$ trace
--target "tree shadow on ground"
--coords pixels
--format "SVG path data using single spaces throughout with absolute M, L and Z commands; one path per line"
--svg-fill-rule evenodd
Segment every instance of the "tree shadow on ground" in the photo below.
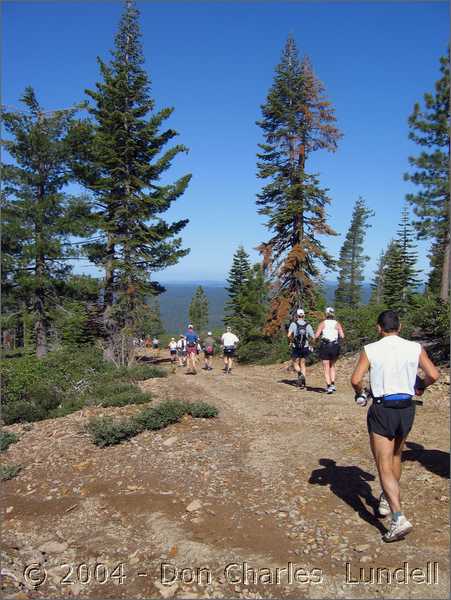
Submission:
M 372 481 L 376 478 L 371 474 L 356 466 L 337 466 L 335 461 L 330 459 L 322 458 L 318 463 L 324 468 L 313 470 L 309 479 L 309 483 L 324 486 L 329 485 L 332 492 L 339 498 L 347 504 L 365 521 L 376 528 L 383 534 L 386 529 L 377 517 L 378 499 L 373 496 L 371 488 L 367 481 Z M 370 512 L 367 507 L 372 509 L 373 513 Z
M 311 392 L 321 393 L 325 394 L 325 390 L 324 388 L 309 386 L 308 385 L 304 388 L 299 388 L 297 379 L 283 379 L 278 381 L 278 383 L 286 384 L 299 389 Z
M 402 455 L 402 461 L 416 461 L 422 464 L 429 471 L 441 477 L 449 479 L 450 477 L 450 454 L 451 453 L 435 449 L 425 449 L 423 445 L 412 442 L 406 442 L 406 446 L 410 450 L 405 450 Z

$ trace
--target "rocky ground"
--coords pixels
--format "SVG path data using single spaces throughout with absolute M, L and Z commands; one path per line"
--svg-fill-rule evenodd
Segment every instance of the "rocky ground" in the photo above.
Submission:
M 325 396 L 319 364 L 311 368 L 306 391 L 293 387 L 293 376 L 284 365 L 237 367 L 231 375 L 224 375 L 218 358 L 213 371 L 188 375 L 180 368 L 166 379 L 150 380 L 142 385 L 154 393 L 156 401 L 167 398 L 208 401 L 220 408 L 219 418 L 210 420 L 185 418 L 180 423 L 159 432 L 146 432 L 119 446 L 101 449 L 94 446 L 82 428 L 91 416 L 133 414 L 142 408 L 90 408 L 60 419 L 5 428 L 21 436 L 4 454 L 6 462 L 23 465 L 18 477 L 2 484 L 2 596 L 9 599 L 78 597 L 85 598 L 324 598 L 337 597 L 448 598 L 448 551 L 449 413 L 447 376 L 425 393 L 404 455 L 403 490 L 404 510 L 416 528 L 404 541 L 388 545 L 380 541 L 385 521 L 373 516 L 379 488 L 366 434 L 366 410 L 356 406 L 348 382 L 356 358 L 344 358 L 339 362 L 338 393 Z

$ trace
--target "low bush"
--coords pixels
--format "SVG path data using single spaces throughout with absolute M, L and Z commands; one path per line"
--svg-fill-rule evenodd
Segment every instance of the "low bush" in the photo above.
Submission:
M 0 467 L 0 481 L 4 481 L 9 480 L 15 477 L 19 473 L 21 469 L 21 465 L 11 465 L 1 464 Z
M 124 377 L 131 381 L 141 381 L 153 378 L 160 378 L 167 377 L 167 371 L 160 367 L 152 365 L 140 364 L 136 364 L 126 369 L 124 373 Z
M 207 403 L 202 401 L 190 403 L 187 404 L 187 414 L 189 414 L 194 418 L 213 418 L 217 416 L 219 411 L 216 407 Z
M 102 447 L 119 443 L 132 437 L 145 430 L 158 430 L 175 423 L 179 421 L 185 414 L 189 414 L 195 418 L 212 418 L 217 416 L 218 411 L 215 407 L 204 402 L 189 403 L 180 401 L 172 400 L 163 402 L 157 406 L 143 410 L 138 414 L 128 419 L 119 421 L 115 421 L 110 417 L 99 417 L 90 421 L 87 428 L 95 444 Z
M 11 444 L 15 443 L 19 440 L 19 436 L 18 435 L 11 432 L 4 431 L 0 431 L 0 452 L 6 451 Z
M 110 417 L 97 417 L 90 420 L 86 428 L 88 432 L 92 437 L 93 442 L 98 446 L 101 447 L 118 444 L 123 441 L 129 439 L 138 433 L 134 423 L 128 419 L 124 419 L 120 421 L 115 421 Z
M 132 386 L 131 390 L 121 392 L 102 399 L 102 400 L 95 402 L 104 407 L 117 407 L 135 404 L 144 404 L 152 401 L 152 397 L 150 393 L 145 393 L 136 388 Z

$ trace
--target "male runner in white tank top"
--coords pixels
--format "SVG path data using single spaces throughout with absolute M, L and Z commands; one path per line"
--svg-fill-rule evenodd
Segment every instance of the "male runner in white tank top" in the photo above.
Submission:
M 439 378 L 439 372 L 419 343 L 409 341 L 400 337 L 400 322 L 397 313 L 391 310 L 385 310 L 378 316 L 377 326 L 381 339 L 364 347 L 351 379 L 351 383 L 356 393 L 355 399 L 359 405 L 366 406 L 366 395 L 362 382 L 365 375 L 369 370 L 371 393 L 374 400 L 366 416 L 371 448 L 376 464 L 382 489 L 379 505 L 379 514 L 384 517 L 391 512 L 392 517 L 390 527 L 383 537 L 384 542 L 392 542 L 404 538 L 412 529 L 412 525 L 403 514 L 400 501 L 401 456 L 405 441 L 413 425 L 415 413 L 415 405 L 412 400 L 415 395 L 422 395 L 426 387 L 434 383 Z M 425 377 L 422 381 L 417 375 L 418 365 L 423 369 Z

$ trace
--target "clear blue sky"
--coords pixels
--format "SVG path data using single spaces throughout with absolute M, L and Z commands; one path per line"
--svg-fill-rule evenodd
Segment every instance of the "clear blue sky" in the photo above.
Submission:
M 194 176 L 187 192 L 166 214 L 168 219 L 189 218 L 190 222 L 183 232 L 184 244 L 192 250 L 179 264 L 158 275 L 160 280 L 224 279 L 236 248 L 241 242 L 255 260 L 259 257 L 253 249 L 269 235 L 256 211 L 255 195 L 262 183 L 256 176 L 256 151 L 262 135 L 256 124 L 287 36 L 291 31 L 302 54 L 309 54 L 318 77 L 323 81 L 344 136 L 335 155 L 320 151 L 310 160 L 309 169 L 320 173 L 320 182 L 331 190 L 330 223 L 341 235 L 325 243 L 336 257 L 348 226 L 354 202 L 360 194 L 377 213 L 367 236 L 366 252 L 371 256 L 366 272 L 369 279 L 380 251 L 394 234 L 406 192 L 413 188 L 402 177 L 408 167 L 407 156 L 419 150 L 408 140 L 407 119 L 413 108 L 439 77 L 439 57 L 445 53 L 449 34 L 449 9 L 447 3 L 296 3 L 292 2 L 194 3 L 167 1 L 163 3 L 139 2 L 146 62 L 157 107 L 174 106 L 176 111 L 167 123 L 180 133 L 178 140 L 190 148 L 189 155 L 179 155 L 168 175 L 171 180 L 189 171 Z M 122 9 L 122 2 L 3 2 L 2 102 L 15 106 L 26 85 L 33 85 L 42 104 L 49 109 L 67 107 L 85 98 L 83 89 L 93 86 L 99 75 L 96 57 L 108 58 Z M 419 243 L 421 268 L 428 269 L 426 253 L 430 243 Z

